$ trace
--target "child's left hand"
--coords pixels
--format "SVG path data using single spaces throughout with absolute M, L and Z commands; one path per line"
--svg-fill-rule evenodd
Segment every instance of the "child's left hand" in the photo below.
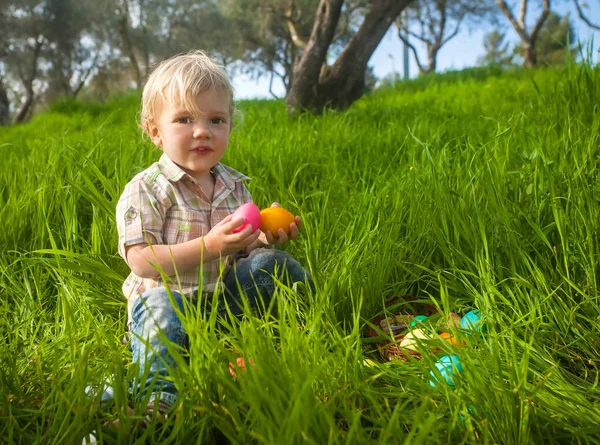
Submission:
M 252 244 L 246 248 L 246 253 L 248 254 L 253 250 L 260 247 L 271 247 L 276 244 L 282 245 L 291 240 L 294 240 L 298 238 L 300 230 L 302 226 L 302 221 L 300 216 L 295 216 L 295 221 L 290 224 L 290 233 L 288 234 L 282 229 L 278 230 L 277 236 L 275 236 L 269 231 L 261 233 L 257 239 Z M 270 207 L 280 207 L 280 203 L 274 202 Z
M 302 221 L 300 216 L 295 216 L 295 221 L 289 225 L 290 231 L 289 235 L 283 229 L 279 228 L 276 236 L 269 231 L 265 232 L 265 237 L 268 243 L 272 245 L 277 244 L 282 245 L 291 240 L 294 240 L 298 238 L 300 230 L 302 226 Z M 274 201 L 270 207 L 280 207 L 280 204 Z

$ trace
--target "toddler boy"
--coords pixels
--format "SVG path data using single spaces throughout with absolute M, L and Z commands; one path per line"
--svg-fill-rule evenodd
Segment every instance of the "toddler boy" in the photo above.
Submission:
M 122 287 L 127 300 L 133 359 L 145 380 L 137 383 L 140 396 L 149 393 L 148 414 L 165 413 L 177 399 L 177 389 L 167 378 L 167 368 L 175 366 L 163 339 L 187 347 L 188 337 L 176 311 L 183 311 L 183 301 L 188 298 L 201 298 L 203 307 L 209 307 L 214 292 L 219 295 L 219 313 L 225 317 L 228 307 L 235 316 L 242 313 L 242 298 L 246 298 L 250 306 L 268 305 L 275 288 L 273 273 L 290 283 L 303 282 L 315 289 L 308 272 L 286 252 L 272 248 L 274 244 L 283 244 L 298 237 L 302 219 L 297 216 L 288 233 L 280 229 L 278 234 L 265 233 L 249 225 L 237 233 L 232 232 L 244 223 L 243 219 L 232 219 L 231 215 L 240 205 L 253 201 L 243 181 L 250 178 L 219 162 L 227 149 L 235 108 L 232 87 L 223 68 L 202 52 L 197 51 L 182 55 L 178 55 L 159 64 L 151 74 L 143 90 L 141 120 L 142 129 L 163 152 L 161 159 L 133 178 L 127 185 L 118 202 L 116 216 L 119 235 L 119 252 L 132 270 Z M 172 291 L 174 305 L 168 294 L 167 287 Z

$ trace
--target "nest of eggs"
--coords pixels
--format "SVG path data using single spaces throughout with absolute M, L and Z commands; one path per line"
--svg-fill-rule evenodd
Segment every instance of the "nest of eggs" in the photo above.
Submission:
M 426 348 L 420 345 L 428 344 L 427 350 L 430 354 L 434 354 L 442 350 L 436 345 L 434 332 L 440 337 L 451 344 L 458 345 L 458 340 L 453 337 L 452 331 L 456 332 L 460 325 L 461 317 L 457 314 L 451 312 L 447 317 L 433 304 L 425 302 L 414 296 L 408 295 L 390 297 L 386 302 L 384 309 L 381 313 L 372 318 L 369 328 L 369 337 L 382 339 L 376 342 L 377 347 L 382 356 L 390 360 L 397 360 L 408 361 L 411 357 L 415 359 L 422 358 L 422 351 Z

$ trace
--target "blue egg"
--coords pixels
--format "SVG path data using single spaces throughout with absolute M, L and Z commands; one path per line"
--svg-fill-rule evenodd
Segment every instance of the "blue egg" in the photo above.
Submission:
M 413 327 L 417 325 L 417 323 L 419 323 L 427 319 L 429 317 L 422 315 L 418 315 L 414 317 L 410 324 L 410 327 Z
M 477 310 L 472 310 L 463 316 L 460 322 L 460 328 L 466 330 L 484 333 L 487 332 L 487 327 L 482 317 L 480 312 Z
M 448 355 L 440 358 L 438 362 L 435 365 L 439 372 L 445 380 L 450 386 L 454 386 L 454 372 L 463 372 L 463 368 L 459 358 L 457 355 Z M 435 387 L 438 381 L 437 374 L 432 370 L 430 373 L 432 377 L 432 380 L 430 380 L 430 385 Z

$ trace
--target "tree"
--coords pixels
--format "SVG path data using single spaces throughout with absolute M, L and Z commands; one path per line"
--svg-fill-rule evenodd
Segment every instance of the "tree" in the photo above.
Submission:
M 7 92 L 1 78 L 0 81 L 0 127 L 8 123 L 10 114 L 9 115 L 10 107 L 10 103 Z
M 581 20 L 585 22 L 587 25 L 593 29 L 600 30 L 600 25 L 593 23 L 587 16 L 583 10 L 583 8 L 587 8 L 588 6 L 585 2 L 576 0 L 573 0 L 573 1 L 575 5 L 579 16 Z
M 540 14 L 531 31 L 528 31 L 526 24 L 526 19 L 528 4 L 528 0 L 521 0 L 520 9 L 518 18 L 515 17 L 505 0 L 496 0 L 502 12 L 506 16 L 517 33 L 521 41 L 524 65 L 529 68 L 536 66 L 537 62 L 537 57 L 535 44 L 539 33 L 550 12 L 550 0 L 542 0 L 542 9 Z
M 575 38 L 575 33 L 570 21 L 568 14 L 563 17 L 551 11 L 539 32 L 536 42 L 535 47 L 538 65 L 562 65 L 566 62 L 567 52 L 570 58 L 575 58 L 577 51 L 576 47 L 571 47 Z M 514 55 L 523 56 L 523 47 L 520 45 L 514 48 Z
M 231 41 L 235 39 L 236 31 L 221 13 L 217 0 L 103 0 L 110 2 L 116 10 L 116 16 L 109 19 L 109 25 L 118 30 L 111 40 L 112 47 L 118 49 L 129 65 L 131 79 L 136 88 L 140 88 L 144 80 L 148 75 L 152 64 L 178 53 L 186 52 L 195 48 L 201 48 L 222 59 L 224 63 L 232 59 L 228 54 L 231 50 Z
M 538 58 L 538 64 L 551 65 L 564 65 L 568 52 L 570 58 L 575 58 L 577 49 L 571 46 L 576 39 L 574 30 L 568 14 L 563 17 L 551 11 L 541 30 L 536 42 L 536 51 Z M 516 50 L 520 52 L 520 47 Z
M 95 21 L 96 14 L 93 5 L 97 2 L 81 0 L 48 0 L 46 4 L 48 20 L 46 37 L 50 42 L 42 56 L 45 61 L 50 62 L 50 66 L 47 70 L 48 84 L 48 100 L 62 96 L 76 97 L 98 63 L 100 50 L 98 45 L 101 37 L 98 33 L 100 26 Z
M 313 25 L 313 21 L 319 4 L 319 0 L 225 0 L 220 3 L 224 15 L 232 21 L 232 27 L 238 34 L 238 50 L 233 52 L 241 55 L 241 59 L 244 63 L 244 72 L 253 76 L 269 75 L 271 85 L 275 77 L 280 79 L 288 93 L 293 82 L 293 67 L 295 62 L 302 54 L 307 45 Z M 343 48 L 343 42 L 346 42 L 355 30 L 353 26 L 353 19 L 362 2 L 355 0 L 347 1 L 340 15 L 337 28 L 330 47 L 330 56 Z
M 492 11 L 492 4 L 487 0 L 420 0 L 413 3 L 406 9 L 404 17 L 397 17 L 396 22 L 398 37 L 412 50 L 420 74 L 436 71 L 437 56 L 442 46 L 457 35 L 462 25 L 471 18 L 483 18 Z M 426 45 L 427 59 L 426 65 L 421 62 L 415 47 L 409 40 L 409 35 Z M 414 31 L 415 26 L 418 30 Z
M 116 0 L 115 7 L 115 14 L 117 21 L 117 28 L 122 50 L 127 57 L 129 61 L 133 80 L 137 88 L 140 88 L 143 80 L 139 65 L 130 34 L 130 0 Z
M 46 3 L 34 0 L 20 1 L 15 0 L 7 3 L 4 10 L 4 18 L 7 26 L 3 32 L 4 48 L 3 61 L 6 67 L 7 78 L 15 78 L 18 83 L 18 90 L 23 96 L 15 117 L 15 122 L 23 122 L 29 113 L 36 97 L 34 82 L 38 79 L 42 53 L 48 44 L 47 33 L 48 12 L 46 7 Z
M 345 0 L 320 0 L 310 35 L 301 56 L 294 61 L 293 70 L 293 83 L 286 99 L 286 103 L 290 112 L 308 111 L 320 114 L 326 106 L 336 109 L 344 109 L 361 97 L 365 89 L 365 75 L 368 61 L 390 26 L 403 9 L 407 6 L 410 0 L 372 0 L 365 5 L 364 18 L 357 32 L 353 34 L 332 65 L 328 65 L 328 54 L 338 27 Z
M 94 28 L 94 0 L 2 0 L 0 12 L 0 21 L 3 31 L 0 35 L 0 55 L 4 72 L 3 81 L 13 94 L 20 97 L 14 121 L 22 122 L 31 114 L 34 104 L 63 95 L 76 96 L 81 89 L 94 68 L 99 50 L 94 53 L 94 43 L 98 40 L 90 30 Z
M 5 34 L 0 34 L 0 126 L 7 124 L 10 118 L 10 102 L 4 81 L 3 83 L 6 68 L 4 63 L 2 61 L 4 58 L 8 49 L 8 41 Z M 7 0 L 0 0 L 0 29 L 7 29 L 8 23 L 7 4 Z
M 486 34 L 484 38 L 484 48 L 486 52 L 479 60 L 479 64 L 484 65 L 497 65 L 504 66 L 512 64 L 513 56 L 509 50 L 509 43 L 505 41 L 506 35 L 497 30 L 491 32 Z

